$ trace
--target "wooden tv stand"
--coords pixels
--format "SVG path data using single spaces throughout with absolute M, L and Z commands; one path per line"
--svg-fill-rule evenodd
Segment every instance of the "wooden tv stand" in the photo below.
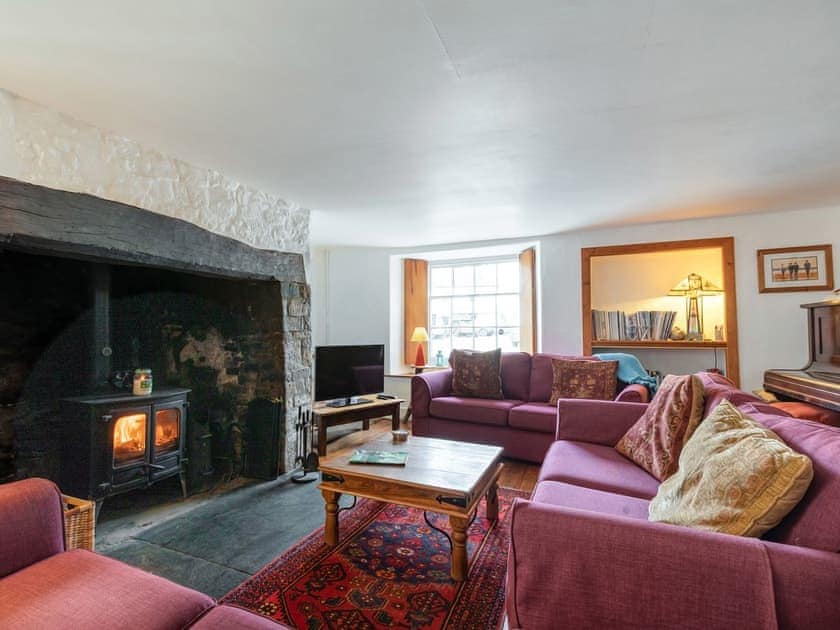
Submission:
M 323 403 L 317 403 L 313 408 L 313 414 L 318 426 L 318 439 L 317 450 L 319 456 L 324 456 L 326 452 L 326 431 L 328 427 L 336 426 L 355 422 L 362 421 L 364 430 L 369 429 L 369 420 L 390 415 L 392 422 L 392 430 L 399 430 L 400 422 L 399 415 L 401 403 L 406 402 L 399 398 L 380 400 L 374 394 L 363 396 L 372 402 L 338 407 L 330 407 Z

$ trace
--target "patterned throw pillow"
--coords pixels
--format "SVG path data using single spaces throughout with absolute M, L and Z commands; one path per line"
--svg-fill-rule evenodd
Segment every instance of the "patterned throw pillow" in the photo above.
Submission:
M 615 397 L 617 385 L 616 376 L 618 361 L 583 360 L 551 359 L 553 379 L 549 403 L 555 405 L 559 399 L 572 398 L 604 400 L 611 400 Z
M 471 350 L 455 350 L 450 353 L 450 363 L 452 367 L 452 393 L 456 396 L 499 399 L 503 398 L 501 383 L 501 349 L 483 352 Z
M 704 396 L 702 382 L 694 375 L 677 376 L 668 374 L 663 380 L 655 395 L 642 415 L 615 446 L 617 450 L 643 468 L 660 481 L 667 479 L 676 471 L 681 450 L 702 420 Z
M 760 536 L 777 525 L 801 500 L 813 478 L 812 461 L 806 456 L 795 452 L 770 430 L 744 415 L 728 401 L 722 401 L 712 412 L 686 444 L 681 454 L 678 472 L 661 484 L 649 507 L 649 520 L 744 536 Z

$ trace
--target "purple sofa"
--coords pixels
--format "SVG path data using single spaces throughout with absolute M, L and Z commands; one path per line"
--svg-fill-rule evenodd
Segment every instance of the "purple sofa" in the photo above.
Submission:
M 175 630 L 188 627 L 206 630 L 277 630 L 287 627 L 253 613 L 229 606 L 216 606 L 212 598 L 109 558 L 84 550 L 65 551 L 61 497 L 57 488 L 52 482 L 42 479 L 29 479 L 0 486 L 0 628 L 13 628 L 17 630 L 84 629 L 97 630 L 108 628 L 155 630 Z
M 648 504 L 660 483 L 612 448 L 645 409 L 645 404 L 565 400 L 558 402 L 557 438 L 546 455 L 531 500 L 517 500 L 511 510 L 511 540 L 507 580 L 507 611 L 510 628 L 528 630 L 560 628 L 663 628 L 700 629 L 835 628 L 840 626 L 840 429 L 793 418 L 738 389 L 720 375 L 700 374 L 704 382 L 706 414 L 725 398 L 775 432 L 793 448 L 812 458 L 815 478 L 802 501 L 783 522 L 759 540 L 647 521 Z
M 501 360 L 501 377 L 504 399 L 483 399 L 452 396 L 452 369 L 429 372 L 413 376 L 411 386 L 412 433 L 416 435 L 490 444 L 504 447 L 504 456 L 539 463 L 554 440 L 557 418 L 557 407 L 549 404 L 553 377 L 551 363 L 551 358 L 600 360 L 596 357 L 576 357 L 546 354 L 503 353 Z M 616 400 L 628 402 L 646 402 L 649 394 L 644 386 L 619 384 Z

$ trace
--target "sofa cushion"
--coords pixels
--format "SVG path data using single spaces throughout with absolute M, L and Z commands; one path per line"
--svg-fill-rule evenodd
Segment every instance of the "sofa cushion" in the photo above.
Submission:
M 539 476 L 539 481 L 549 480 L 565 482 L 574 485 L 646 499 L 651 499 L 656 493 L 660 483 L 655 478 L 616 451 L 612 446 L 561 440 L 553 443 L 546 454 Z
M 556 404 L 558 400 L 570 398 L 600 400 L 613 400 L 616 390 L 616 373 L 618 365 L 618 361 L 603 361 L 552 359 L 552 385 L 549 403 Z
M 29 566 L 0 580 L 0 626 L 20 630 L 41 630 L 45 628 L 142 628 L 146 630 L 168 630 L 185 627 L 213 605 L 213 600 L 207 596 L 109 558 L 85 550 L 74 550 L 56 555 Z
M 721 374 L 714 372 L 701 371 L 695 374 L 701 381 L 703 385 L 705 399 L 703 417 L 707 417 L 722 400 L 728 400 L 736 407 L 746 403 L 763 402 L 760 398 L 749 393 L 739 389 L 730 379 Z
M 549 402 L 553 380 L 552 359 L 585 360 L 598 361 L 598 357 L 588 356 L 582 356 L 560 355 L 540 353 L 535 353 L 531 359 L 531 367 L 529 393 L 528 402 Z
M 796 401 L 778 402 L 772 403 L 772 406 L 796 418 L 805 419 L 828 425 L 840 427 L 840 413 L 832 410 L 802 402 Z
M 768 540 L 840 553 L 840 453 L 840 429 L 805 420 L 763 413 L 751 412 L 749 406 L 741 406 L 751 417 L 773 431 L 793 449 L 808 456 L 812 461 L 814 478 L 804 497 L 792 512 L 775 528 L 765 535 Z
M 525 403 L 512 408 L 509 413 L 508 420 L 508 424 L 512 427 L 525 430 L 552 434 L 556 434 L 557 414 L 557 407 L 548 403 Z
M 26 566 L 53 555 L 64 551 L 64 531 L 61 496 L 55 484 L 45 479 L 34 478 L 0 485 L 0 504 L 7 506 L 0 516 L 0 564 L 0 578 Z
M 615 448 L 661 481 L 667 479 L 676 471 L 681 450 L 703 418 L 703 389 L 700 379 L 691 375 L 682 376 L 668 375 L 664 379 L 646 410 L 639 419 L 616 444 Z
M 542 481 L 536 487 L 532 495 L 531 500 L 542 503 L 598 512 L 608 514 L 646 520 L 648 516 L 649 500 L 583 487 L 555 481 Z
M 813 477 L 811 459 L 792 449 L 768 428 L 744 415 L 728 401 L 722 401 L 699 427 L 682 451 L 677 472 L 662 483 L 650 506 L 650 520 L 743 536 L 760 536 L 779 523 L 803 497 Z
M 512 352 L 510 353 L 502 353 L 501 358 L 501 377 L 503 394 L 505 399 L 528 400 L 531 368 L 531 358 L 530 354 L 523 352 Z
M 229 605 L 221 605 L 215 607 L 205 614 L 198 622 L 190 627 L 194 630 L 279 630 L 288 629 L 289 627 L 259 614 Z
M 451 396 L 433 398 L 429 406 L 431 415 L 435 417 L 474 423 L 506 426 L 508 422 L 508 413 L 510 409 L 523 402 L 518 400 L 503 400 L 485 399 Z
M 456 396 L 461 396 L 494 399 L 499 399 L 503 398 L 501 382 L 501 349 L 484 352 L 479 351 L 454 349 L 450 355 L 449 361 L 452 367 L 452 393 Z

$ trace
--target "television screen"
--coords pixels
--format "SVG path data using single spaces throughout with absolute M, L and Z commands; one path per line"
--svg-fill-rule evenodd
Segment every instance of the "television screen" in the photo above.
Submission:
M 382 392 L 384 388 L 384 345 L 328 346 L 317 346 L 315 353 L 315 399 L 319 401 L 349 398 L 360 395 Z

